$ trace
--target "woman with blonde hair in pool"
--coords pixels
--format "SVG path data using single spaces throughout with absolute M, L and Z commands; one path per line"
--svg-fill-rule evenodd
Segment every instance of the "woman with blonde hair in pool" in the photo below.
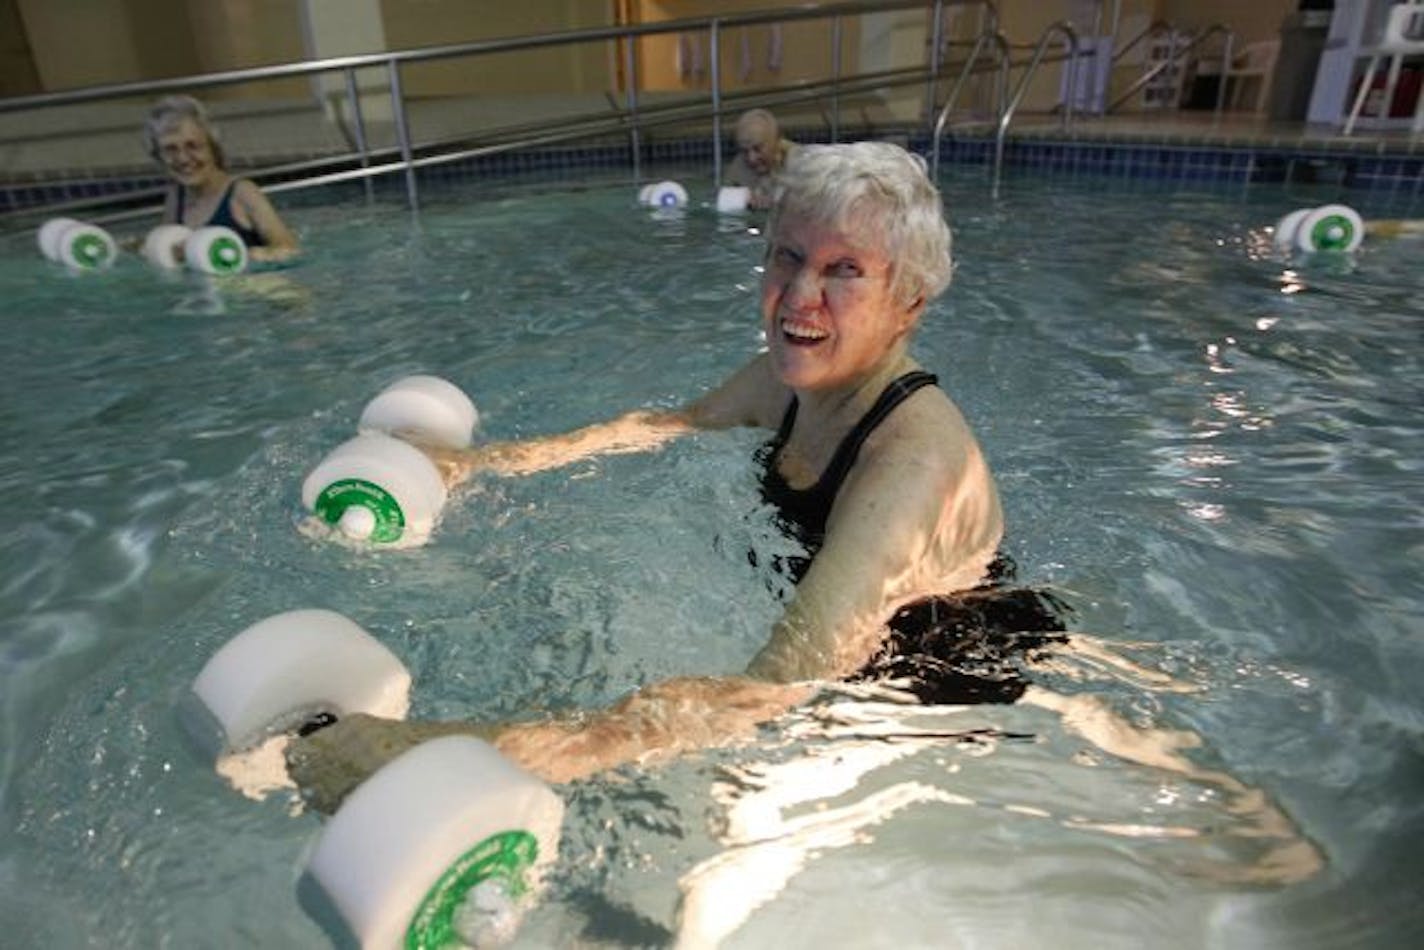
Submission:
M 199 100 L 186 96 L 171 96 L 158 101 L 151 110 L 143 129 L 146 150 L 166 171 L 173 183 L 165 200 L 163 223 L 196 228 L 218 224 L 233 229 L 248 246 L 251 259 L 259 261 L 281 261 L 298 252 L 298 241 L 258 186 L 248 179 L 234 177 L 227 171 L 225 156 L 217 134 Z

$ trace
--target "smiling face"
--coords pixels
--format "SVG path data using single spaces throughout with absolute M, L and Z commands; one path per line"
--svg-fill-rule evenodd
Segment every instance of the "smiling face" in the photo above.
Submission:
M 736 135 L 738 149 L 743 161 L 749 170 L 758 175 L 764 175 L 772 171 L 779 139 L 779 132 L 774 123 L 752 116 L 743 118 L 738 124 Z
M 158 155 L 171 177 L 180 184 L 190 187 L 200 185 L 210 177 L 220 173 L 210 139 L 204 129 L 195 121 L 189 118 L 182 118 L 157 136 Z
M 827 391 L 856 384 L 869 377 L 897 352 L 897 346 L 914 326 L 923 307 L 922 301 L 898 302 L 891 288 L 892 261 L 880 244 L 878 227 L 832 226 L 792 213 L 779 218 L 768 252 L 762 290 L 762 317 L 772 361 L 779 379 L 797 391 Z

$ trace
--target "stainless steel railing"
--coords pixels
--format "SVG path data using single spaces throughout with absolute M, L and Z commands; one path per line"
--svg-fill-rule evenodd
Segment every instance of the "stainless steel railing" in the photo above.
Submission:
M 842 17 L 923 8 L 938 25 L 944 7 L 983 5 L 990 0 L 880 0 L 873 2 L 816 3 L 729 15 L 688 18 L 649 24 L 602 27 L 371 54 L 347 56 L 151 81 L 122 83 L 0 100 L 0 114 L 179 91 L 191 91 L 270 79 L 333 74 L 343 75 L 356 151 L 329 161 L 356 167 L 273 184 L 274 189 L 287 190 L 341 181 L 404 173 L 407 198 L 412 208 L 419 205 L 415 170 L 428 165 L 589 135 L 595 129 L 627 133 L 637 178 L 641 130 L 650 124 L 639 104 L 633 41 L 640 37 L 673 33 L 706 31 L 710 37 L 711 88 L 705 113 L 711 117 L 715 176 L 720 185 L 721 120 L 726 100 L 745 102 L 747 97 L 725 97 L 718 70 L 722 30 L 731 27 L 830 18 L 832 22 L 831 77 L 821 86 L 830 99 L 832 137 L 838 136 L 840 97 L 850 90 L 875 88 L 874 84 L 906 84 L 928 78 L 932 92 L 938 71 L 937 48 L 932 49 L 930 65 L 908 70 L 915 78 L 883 76 L 868 83 L 866 76 L 841 76 Z M 401 78 L 402 67 L 412 63 L 602 41 L 621 43 L 625 54 L 625 95 L 622 109 L 564 120 L 511 140 L 428 156 L 432 144 L 413 142 Z M 394 151 L 373 150 L 369 146 L 355 71 L 379 66 L 386 70 L 396 144 Z M 775 104 L 804 98 L 805 88 L 795 87 L 761 95 L 757 104 Z M 103 201 L 67 202 L 66 208 L 98 206 Z M 25 210 L 33 213 L 58 208 Z

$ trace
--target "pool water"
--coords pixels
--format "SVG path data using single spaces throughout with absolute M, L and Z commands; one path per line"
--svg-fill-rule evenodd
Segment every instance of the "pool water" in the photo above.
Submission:
M 1261 230 L 1291 208 L 1337 197 L 1266 189 L 1224 195 L 1145 186 L 1113 197 L 1081 185 L 1016 181 L 994 202 L 977 172 L 946 180 L 959 262 L 954 285 L 926 316 L 915 348 L 973 423 L 998 477 L 1021 581 L 1053 587 L 1071 606 L 1080 648 L 1034 672 L 1048 704 L 918 711 L 836 696 L 765 729 L 759 742 L 559 788 L 568 803 L 560 864 L 518 938 L 519 945 L 933 946 L 1398 947 L 1424 937 L 1416 884 L 1424 878 L 1424 611 L 1421 607 L 1421 243 L 1372 241 L 1354 258 L 1286 263 L 1270 253 Z M 108 273 L 72 279 L 42 262 L 25 234 L 4 243 L 0 271 L 9 340 L 0 355 L 0 480 L 9 514 L 0 545 L 0 926 L 8 946 L 325 946 L 333 937 L 298 879 L 321 823 L 277 798 L 254 804 L 229 791 L 192 749 L 177 715 L 194 674 L 225 639 L 266 615 L 303 606 L 341 610 L 385 641 L 413 670 L 415 716 L 501 719 L 603 704 L 668 675 L 738 671 L 762 642 L 779 606 L 746 554 L 783 545 L 758 497 L 749 458 L 764 432 L 701 433 L 652 455 L 615 456 L 521 479 L 480 479 L 449 510 L 431 545 L 375 555 L 315 542 L 297 531 L 300 477 L 350 432 L 364 402 L 399 375 L 430 371 L 457 382 L 475 397 L 490 439 L 563 431 L 635 406 L 673 406 L 716 383 L 756 352 L 759 237 L 745 220 L 638 209 L 622 184 L 570 191 L 428 192 L 418 218 L 391 202 L 293 210 L 310 253 L 298 266 L 209 286 L 192 277 L 161 279 L 130 258 Z

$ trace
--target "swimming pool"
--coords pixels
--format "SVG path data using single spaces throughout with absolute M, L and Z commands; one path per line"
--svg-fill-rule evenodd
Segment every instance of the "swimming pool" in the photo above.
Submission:
M 1418 901 L 1424 765 L 1420 575 L 1420 244 L 1371 242 L 1356 259 L 1287 267 L 1263 254 L 1255 229 L 1329 194 L 1186 192 L 1148 184 L 1113 198 L 1060 182 L 1017 182 L 993 203 L 979 174 L 957 171 L 946 183 L 959 263 L 955 284 L 926 317 L 916 351 L 964 408 L 996 469 L 1022 580 L 1055 586 L 1075 609 L 1073 628 L 1103 646 L 1034 676 L 1056 695 L 1094 698 L 1121 718 L 1138 760 L 1107 752 L 1084 708 L 988 707 L 907 717 L 864 702 L 826 702 L 743 747 L 561 788 L 568 805 L 559 871 L 519 937 L 522 945 L 660 945 L 684 938 L 728 928 L 727 946 L 1400 946 L 1424 932 Z M 473 394 L 492 439 L 560 431 L 635 405 L 669 406 L 715 383 L 756 349 L 756 234 L 706 211 L 650 216 L 621 184 L 576 192 L 428 193 L 418 220 L 393 204 L 302 209 L 293 216 L 312 252 L 300 266 L 211 292 L 192 280 L 162 281 L 132 261 L 98 277 L 62 277 L 17 237 L 0 258 L 10 344 L 0 358 L 3 485 L 11 516 L 0 550 L 0 695 L 4 695 L 0 924 L 13 946 L 325 945 L 296 881 L 319 821 L 231 794 L 189 750 L 174 712 L 199 666 L 235 631 L 274 612 L 305 606 L 337 608 L 377 634 L 412 668 L 417 716 L 506 717 L 611 701 L 637 684 L 677 673 L 736 671 L 761 642 L 778 606 L 745 553 L 778 544 L 747 461 L 760 433 L 699 434 L 652 456 L 617 456 L 519 480 L 479 480 L 424 549 L 373 555 L 312 543 L 295 530 L 300 477 L 350 430 L 363 402 L 400 374 L 434 371 Z

